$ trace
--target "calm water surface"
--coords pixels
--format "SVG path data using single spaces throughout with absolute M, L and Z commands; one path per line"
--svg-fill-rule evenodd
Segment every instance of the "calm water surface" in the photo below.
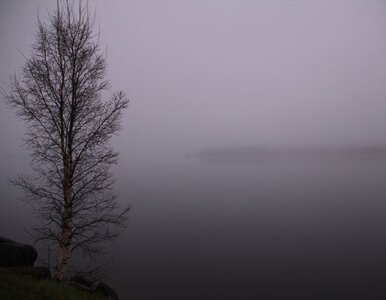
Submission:
M 127 199 L 133 208 L 129 224 L 120 241 L 116 256 L 119 273 L 111 282 L 123 299 L 338 299 L 386 299 L 386 159 L 381 156 L 338 155 L 311 157 L 276 155 L 242 158 L 190 156 L 166 157 L 142 164 L 139 158 L 118 173 L 117 189 L 122 200 Z

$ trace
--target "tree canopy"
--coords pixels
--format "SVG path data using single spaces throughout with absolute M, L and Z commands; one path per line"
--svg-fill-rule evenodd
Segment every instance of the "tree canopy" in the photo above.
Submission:
M 6 94 L 7 101 L 28 126 L 26 134 L 25 143 L 32 155 L 32 167 L 37 177 L 21 175 L 12 181 L 26 191 L 27 199 L 40 221 L 35 230 L 37 240 L 48 240 L 58 247 L 58 257 L 55 276 L 59 280 L 63 279 L 72 254 L 75 250 L 81 250 L 89 255 L 94 255 L 102 249 L 104 242 L 118 236 L 118 228 L 125 224 L 129 207 L 119 208 L 113 189 L 114 181 L 110 172 L 110 166 L 117 162 L 117 153 L 109 145 L 110 138 L 120 130 L 123 110 L 128 107 L 128 100 L 123 91 L 114 92 L 107 101 L 104 96 L 111 86 L 105 78 L 107 63 L 105 53 L 100 49 L 99 36 L 93 33 L 94 18 L 88 6 L 80 4 L 76 8 L 72 2 L 58 2 L 56 9 L 45 22 L 38 19 L 37 30 L 31 56 L 26 61 L 19 77 L 12 77 L 9 89 Z

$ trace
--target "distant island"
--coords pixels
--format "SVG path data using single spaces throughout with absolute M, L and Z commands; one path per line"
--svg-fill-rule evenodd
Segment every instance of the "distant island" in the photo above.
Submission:
M 353 158 L 371 158 L 375 157 L 380 158 L 386 158 L 386 146 L 313 146 L 294 146 L 290 145 L 276 146 L 269 146 L 252 145 L 248 146 L 236 146 L 214 147 L 207 148 L 200 151 L 196 155 L 196 157 L 205 162 L 223 163 L 230 162 L 257 162 L 269 160 L 298 158 L 342 158 L 346 157 Z

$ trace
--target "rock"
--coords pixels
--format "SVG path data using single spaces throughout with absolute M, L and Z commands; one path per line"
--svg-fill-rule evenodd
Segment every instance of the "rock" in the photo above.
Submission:
M 117 294 L 114 289 L 110 287 L 110 286 L 103 282 L 100 282 L 96 287 L 95 292 L 100 294 L 108 299 L 113 299 L 117 300 L 119 299 Z
M 103 282 L 97 281 L 91 277 L 90 278 L 90 274 L 84 273 L 78 273 L 71 278 L 70 283 L 75 286 L 81 289 L 89 292 L 98 294 L 108 299 L 111 299 L 118 300 L 119 298 L 117 294 L 114 289 L 107 284 Z
M 40 266 L 36 266 L 38 267 L 26 267 L 10 268 L 13 273 L 21 275 L 25 275 L 30 276 L 36 279 L 42 280 L 43 279 L 49 279 L 51 278 L 51 274 L 49 269 L 46 267 Z
M 31 271 L 32 271 L 31 276 L 32 276 L 38 279 L 50 279 L 51 277 L 51 273 L 49 269 L 49 268 L 42 266 L 35 266 L 37 267 L 33 267 Z
M 6 238 L 0 237 L 0 267 L 32 267 L 38 255 L 36 250 L 30 245 L 22 244 Z
M 72 284 L 80 288 L 91 292 L 95 290 L 96 287 L 94 282 L 91 280 L 81 275 L 77 274 L 70 279 L 71 284 Z

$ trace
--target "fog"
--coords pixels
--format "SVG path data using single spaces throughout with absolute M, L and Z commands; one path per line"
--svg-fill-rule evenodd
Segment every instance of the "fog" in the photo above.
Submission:
M 363 144 L 384 144 L 385 113 L 386 107 L 384 82 L 386 78 L 386 38 L 384 34 L 386 5 L 383 1 L 240 1 L 191 1 L 116 1 L 112 3 L 92 1 L 91 6 L 96 8 L 96 31 L 100 27 L 102 47 L 107 49 L 109 68 L 108 75 L 114 90 L 124 89 L 132 101 L 124 121 L 124 130 L 115 142 L 123 157 L 127 152 L 167 152 L 190 151 L 212 146 L 263 144 Z M 8 76 L 19 69 L 24 59 L 17 49 L 28 57 L 38 12 L 42 19 L 56 4 L 51 1 L 1 1 L 1 81 L 8 82 Z M 10 121 L 9 111 L 1 109 L 2 135 L 14 145 L 2 151 L 13 152 L 15 142 L 23 132 L 18 130 L 16 136 L 9 129 L 22 126 L 20 122 Z
M 191 277 L 185 277 L 177 265 L 186 263 L 188 269 L 199 265 L 196 260 L 233 275 L 227 278 L 208 272 L 215 288 L 217 281 L 223 293 L 229 281 L 245 280 L 237 274 L 252 274 L 254 269 L 270 270 L 247 278 L 265 278 L 268 286 L 275 286 L 275 268 L 266 261 L 276 260 L 288 267 L 298 259 L 297 244 L 308 255 L 320 255 L 323 262 L 333 269 L 334 262 L 344 260 L 344 250 L 355 249 L 359 241 L 370 246 L 362 255 L 370 255 L 385 228 L 380 213 L 386 211 L 383 201 L 385 195 L 386 95 L 386 2 L 373 0 L 287 0 L 236 1 L 230 0 L 178 0 L 90 1 L 90 6 L 96 10 L 95 30 L 100 30 L 100 43 L 107 52 L 108 75 L 113 90 L 125 90 L 131 102 L 123 117 L 123 129 L 111 143 L 120 154 L 119 164 L 112 169 L 118 181 L 116 187 L 120 201 L 133 207 L 128 228 L 116 246 L 130 274 L 123 272 L 115 284 L 123 295 L 133 295 L 123 278 L 132 280 L 131 290 L 142 291 L 146 296 L 170 294 L 157 285 L 160 277 L 185 280 L 181 289 L 202 275 L 199 266 Z M 28 153 L 22 146 L 24 124 L 0 101 L 0 186 L 3 192 L 0 204 L 0 234 L 28 240 L 24 230 L 33 220 L 28 207 L 15 199 L 23 195 L 7 183 L 7 178 L 29 170 Z M 0 83 L 8 83 L 10 74 L 18 73 L 34 39 L 37 15 L 42 19 L 55 8 L 55 1 L 9 1 L 0 2 Z M 376 282 L 379 271 L 372 260 L 364 273 Z M 338 244 L 339 255 L 319 253 L 324 246 Z M 342 267 L 353 268 L 353 261 L 359 261 L 359 252 L 355 250 Z M 297 278 L 303 278 L 308 271 L 316 276 L 323 263 L 315 263 Z M 242 245 L 233 254 L 245 257 L 245 261 L 231 261 L 232 249 L 225 246 Z M 179 252 L 172 247 L 190 242 L 193 249 Z M 295 243 L 281 236 L 285 228 L 294 233 Z M 369 225 L 376 237 L 367 234 L 366 220 L 377 220 Z M 306 247 L 310 234 L 307 228 L 314 233 L 314 246 Z M 255 252 L 268 260 L 250 262 Z M 290 255 L 281 257 L 277 250 L 288 247 Z M 163 265 L 161 259 L 175 259 L 171 266 Z M 272 232 L 278 233 L 279 242 L 269 237 Z M 218 250 L 212 241 L 218 241 L 224 251 Z M 209 261 L 217 255 L 221 257 L 211 265 Z M 308 160 L 293 158 L 307 154 Z M 327 227 L 323 227 L 326 218 L 332 220 Z M 314 285 L 298 279 L 308 288 Z M 236 227 L 226 227 L 230 219 Z M 268 247 L 262 250 L 258 247 L 262 242 Z M 288 151 L 293 157 L 283 158 Z M 351 237 L 353 232 L 358 233 L 357 239 Z M 342 218 L 348 223 L 342 227 Z M 156 255 L 148 249 L 157 249 Z

